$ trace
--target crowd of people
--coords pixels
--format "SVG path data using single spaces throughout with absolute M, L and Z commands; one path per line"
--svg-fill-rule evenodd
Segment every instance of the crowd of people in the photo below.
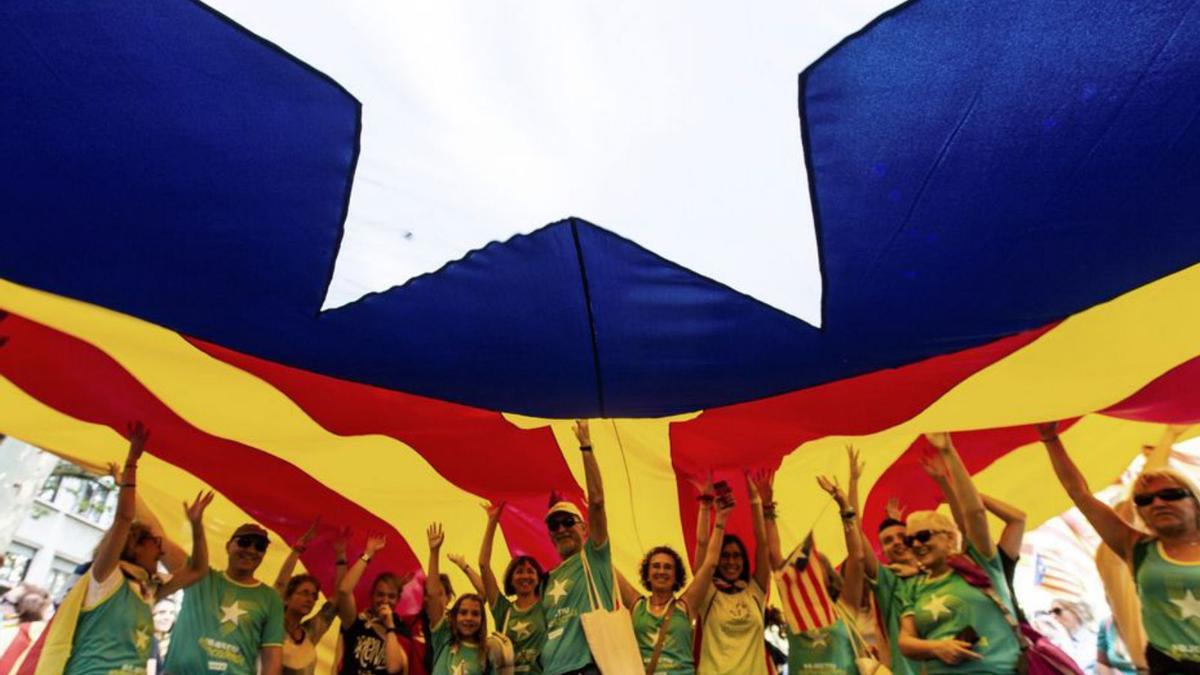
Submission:
M 456 595 L 441 570 L 444 528 L 430 523 L 421 612 L 401 617 L 395 607 L 413 572 L 375 572 L 365 608 L 357 606 L 355 591 L 386 538 L 373 536 L 350 565 L 345 531 L 333 542 L 337 566 L 332 590 L 310 574 L 293 574 L 298 560 L 314 539 L 315 525 L 296 541 L 273 586 L 255 578 L 271 540 L 267 531 L 253 522 L 238 527 L 225 542 L 225 569 L 212 568 L 202 518 L 213 494 L 200 494 L 182 506 L 193 531 L 190 553 L 168 541 L 136 499 L 137 466 L 150 433 L 138 423 L 129 427 L 130 449 L 119 479 L 117 516 L 75 591 L 79 605 L 66 670 L 69 675 L 146 672 L 148 661 L 165 673 L 310 674 L 318 671 L 317 645 L 333 626 L 340 626 L 336 672 L 348 675 L 396 673 L 446 675 L 584 675 L 605 672 L 691 674 L 850 673 L 1067 673 L 1084 671 L 1031 627 L 1015 599 L 1011 581 L 1025 529 L 1022 511 L 979 492 L 947 433 L 928 434 L 934 451 L 921 462 L 950 510 L 904 512 L 897 495 L 873 538 L 860 526 L 859 484 L 864 462 L 849 447 L 847 483 L 826 475 L 816 479 L 837 506 L 848 556 L 838 568 L 818 554 L 803 565 L 818 565 L 826 596 L 836 609 L 822 626 L 800 630 L 767 604 L 774 577 L 789 566 L 799 566 L 780 543 L 772 473 L 746 474 L 754 549 L 725 527 L 737 505 L 726 486 L 699 480 L 696 548 L 689 560 L 667 545 L 647 550 L 634 579 L 614 571 L 603 485 L 586 420 L 574 424 L 586 480 L 586 512 L 569 500 L 554 498 L 543 520 L 559 559 L 548 569 L 533 556 L 516 556 L 499 575 L 492 565 L 493 543 L 506 504 L 485 505 L 486 524 L 476 569 L 461 556 L 447 557 L 469 578 L 473 591 Z M 1165 466 L 1148 468 L 1135 480 L 1128 516 L 1097 499 L 1063 447 L 1055 424 L 1042 424 L 1038 429 L 1059 482 L 1111 551 L 1127 563 L 1124 579 L 1141 606 L 1140 623 L 1146 640 L 1143 672 L 1200 674 L 1200 493 L 1187 475 Z M 1111 621 L 1102 631 L 1098 672 L 1138 672 Z M 1086 608 L 1064 600 L 1051 609 L 1066 627 L 1091 621 Z M 159 617 L 159 603 L 182 590 L 182 604 Z M 989 513 L 1005 525 L 1000 533 L 991 531 Z

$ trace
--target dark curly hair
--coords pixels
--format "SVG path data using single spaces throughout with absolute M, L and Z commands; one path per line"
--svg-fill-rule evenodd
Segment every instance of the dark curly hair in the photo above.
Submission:
M 732 543 L 738 548 L 743 561 L 742 569 L 738 579 L 734 580 L 725 579 L 729 582 L 740 581 L 748 583 L 751 577 L 750 564 L 750 560 L 747 547 L 740 537 L 734 534 L 726 534 L 723 539 L 721 549 L 723 551 L 725 547 Z M 719 567 L 716 575 L 720 575 Z
M 676 571 L 672 591 L 676 592 L 680 590 L 686 582 L 687 571 L 681 556 L 669 546 L 658 546 L 653 548 L 645 555 L 640 564 L 640 576 L 643 587 L 648 591 L 652 590 L 649 579 L 650 560 L 656 555 L 665 554 L 671 557 Z
M 535 570 L 539 580 L 538 585 L 541 586 L 545 578 L 546 574 L 538 561 L 531 556 L 526 555 L 522 555 L 512 559 L 505 571 L 503 577 L 503 591 L 505 595 L 510 596 L 516 595 L 516 591 L 512 581 L 514 575 L 517 568 L 526 563 Z
M 309 574 L 299 574 L 291 577 L 286 585 L 283 598 L 286 600 L 298 589 L 301 584 L 305 583 L 309 583 L 313 584 L 317 592 L 320 593 L 320 584 L 317 578 Z

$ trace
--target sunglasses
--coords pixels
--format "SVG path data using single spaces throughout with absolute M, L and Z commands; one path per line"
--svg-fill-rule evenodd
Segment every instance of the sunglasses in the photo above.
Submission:
M 1149 493 L 1135 494 L 1132 499 L 1135 504 L 1140 507 L 1149 506 L 1157 498 L 1165 502 L 1177 501 L 1191 496 L 1190 491 L 1185 488 L 1176 487 L 1174 488 L 1166 488 L 1155 492 Z
M 925 544 L 929 542 L 935 534 L 941 533 L 941 531 L 931 530 L 921 530 L 912 535 L 904 535 L 904 541 L 907 546 L 911 548 L 916 543 L 920 543 Z
M 241 535 L 233 539 L 236 545 L 242 548 L 253 548 L 260 552 L 266 552 L 269 541 L 264 537 L 253 535 Z
M 579 521 L 574 515 L 566 515 L 565 516 L 555 517 L 548 520 L 547 525 L 548 530 L 552 533 L 560 529 L 574 527 Z

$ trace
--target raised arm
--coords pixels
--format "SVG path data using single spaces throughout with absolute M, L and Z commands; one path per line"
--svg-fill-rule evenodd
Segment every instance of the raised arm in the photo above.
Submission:
M 607 518 L 605 510 L 603 484 L 598 464 L 593 453 L 588 422 L 585 418 L 576 421 L 573 429 L 580 446 L 586 479 L 589 521 L 588 525 L 589 539 L 594 546 L 599 547 L 608 541 Z
M 444 540 L 444 533 L 440 523 L 432 523 L 427 529 L 427 536 L 429 547 L 429 556 L 426 569 L 425 590 L 425 606 L 431 627 L 437 625 L 444 616 L 447 602 L 445 590 L 440 578 L 440 550 Z
M 480 576 L 483 590 L 481 594 L 493 608 L 501 593 L 501 589 L 491 565 L 491 560 L 495 534 L 506 503 L 502 501 L 493 506 L 486 504 L 482 505 L 487 513 L 487 521 L 479 555 Z
M 702 561 L 691 582 L 683 592 L 682 597 L 686 604 L 690 619 L 696 619 L 699 614 L 699 608 L 711 584 L 719 560 L 726 523 L 734 505 L 718 508 L 713 527 L 713 533 Z
M 467 577 L 475 592 L 482 597 L 486 597 L 484 582 L 480 574 L 473 570 L 462 554 L 447 554 L 447 558 Z
M 773 484 L 774 474 L 770 472 L 760 472 L 754 478 L 755 485 L 764 505 L 763 509 L 765 525 L 765 535 L 768 553 L 769 569 L 773 571 L 781 568 L 784 562 L 776 520 L 776 507 L 773 498 Z
M 367 540 L 364 552 L 346 572 L 337 587 L 335 603 L 342 626 L 348 627 L 356 620 L 357 610 L 354 592 L 368 564 L 378 551 L 386 546 L 386 536 L 371 536 Z
M 619 570 L 614 570 L 622 603 L 627 608 L 633 608 L 640 597 L 640 593 Z
M 119 484 L 119 494 L 116 512 L 112 526 L 104 536 L 97 548 L 91 569 L 92 577 L 98 581 L 106 579 L 116 570 L 133 522 L 136 514 L 136 495 L 137 465 L 143 451 L 150 432 L 139 422 L 134 422 L 127 426 L 130 444 Z
M 292 547 L 287 557 L 283 563 L 275 579 L 274 587 L 282 599 L 285 594 L 287 585 L 293 574 L 300 556 L 305 552 L 308 545 L 314 537 L 320 521 L 318 516 L 311 524 Z
M 847 552 L 843 594 L 848 605 L 855 608 L 860 607 L 862 600 L 863 578 L 862 544 L 857 525 L 857 514 L 852 500 L 840 487 L 836 479 L 818 475 L 817 481 L 821 488 L 828 493 L 837 504 L 842 522 Z M 850 447 L 846 447 L 850 464 L 850 489 L 852 494 L 857 494 L 856 484 L 862 468 L 857 451 Z
M 210 568 L 206 537 L 203 521 L 203 513 L 215 496 L 212 492 L 199 493 L 191 504 L 183 503 L 184 510 L 192 531 L 192 551 L 187 565 L 173 574 L 170 579 L 156 591 L 156 600 L 167 597 L 179 590 L 188 587 L 209 573 Z
M 753 532 L 756 547 L 755 556 L 754 579 L 760 590 L 767 592 L 769 588 L 771 573 L 770 551 L 767 539 L 764 511 L 764 497 L 760 493 L 753 476 L 747 472 L 745 476 L 750 502 Z M 769 505 L 773 512 L 775 507 L 772 501 Z M 721 549 L 717 547 L 718 555 Z M 720 562 L 716 559 L 714 565 Z
M 990 535 L 987 513 L 977 490 L 959 455 L 953 446 L 949 433 L 933 433 L 927 435 L 947 469 L 948 484 L 952 487 L 952 495 L 946 496 L 957 503 L 961 511 L 964 539 L 971 544 L 984 558 L 992 558 L 996 553 L 996 547 Z
M 135 519 L 148 526 L 153 530 L 163 534 L 162 544 L 163 552 L 162 562 L 169 572 L 174 573 L 188 564 L 188 555 L 179 544 L 166 536 L 165 530 L 157 517 L 145 502 L 139 493 L 135 502 Z M 108 463 L 109 473 L 116 485 L 122 484 L 122 468 L 116 463 Z
M 1000 500 L 985 494 L 981 494 L 981 498 L 986 509 L 1005 524 L 996 545 L 1011 559 L 1015 559 L 1019 557 L 1022 542 L 1026 527 L 1026 513 L 1018 508 Z
M 705 481 L 693 480 L 691 482 L 698 492 L 697 503 L 696 543 L 691 560 L 691 567 L 693 576 L 701 565 L 708 547 L 711 525 L 711 513 L 715 498 L 711 473 L 708 473 Z
M 966 528 L 961 507 L 953 486 L 950 482 L 948 469 L 945 462 L 939 454 L 922 455 L 919 460 L 924 471 L 938 487 L 950 509 L 953 520 L 959 529 L 965 533 Z
M 1058 436 L 1056 421 L 1037 425 L 1038 430 L 1056 475 L 1072 501 L 1097 532 L 1103 541 L 1121 558 L 1129 560 L 1133 542 L 1141 535 L 1111 508 L 1093 495 L 1084 477 L 1067 453 Z

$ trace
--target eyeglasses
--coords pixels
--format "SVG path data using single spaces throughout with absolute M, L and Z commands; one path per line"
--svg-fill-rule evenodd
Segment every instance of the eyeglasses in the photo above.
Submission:
M 547 528 L 551 533 L 564 528 L 568 529 L 573 527 L 580 521 L 573 515 L 569 515 L 558 516 L 550 518 L 547 522 Z
M 943 533 L 942 531 L 934 530 L 921 530 L 912 535 L 904 535 L 904 543 L 911 548 L 917 542 L 924 544 L 929 542 L 935 534 Z
M 1172 488 L 1166 488 L 1150 493 L 1135 494 L 1132 499 L 1135 504 L 1140 507 L 1149 506 L 1157 498 L 1166 502 L 1181 500 L 1190 496 L 1190 491 L 1185 488 L 1177 487 Z
M 269 543 L 266 538 L 256 535 L 242 535 L 234 538 L 234 542 L 241 548 L 253 548 L 260 552 L 266 552 Z

